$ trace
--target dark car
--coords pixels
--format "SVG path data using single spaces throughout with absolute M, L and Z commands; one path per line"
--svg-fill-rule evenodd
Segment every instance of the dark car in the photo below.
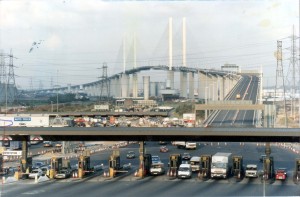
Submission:
M 133 151 L 128 151 L 127 156 L 126 154 L 127 159 L 131 159 L 135 158 L 135 152 Z
M 191 159 L 191 155 L 188 153 L 183 153 L 182 158 L 184 160 L 190 160 Z

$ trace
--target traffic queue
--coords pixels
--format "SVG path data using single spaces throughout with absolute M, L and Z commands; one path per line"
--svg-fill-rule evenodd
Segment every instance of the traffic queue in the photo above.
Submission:
M 108 159 L 107 168 L 102 165 L 91 165 L 91 156 L 90 151 L 86 150 L 79 155 L 75 166 L 70 166 L 70 160 L 62 157 L 52 157 L 49 164 L 33 161 L 30 156 L 25 161 L 21 159 L 20 164 L 26 163 L 27 169 L 22 169 L 22 164 L 15 169 L 13 175 L 16 180 L 23 179 L 38 179 L 41 177 L 46 177 L 49 179 L 60 179 L 75 178 L 82 179 L 91 175 L 102 176 L 105 178 L 113 178 L 125 173 L 132 172 L 135 177 L 142 178 L 149 176 L 154 176 L 165 175 L 170 179 L 180 178 L 181 179 L 188 179 L 196 177 L 200 180 L 217 179 L 226 179 L 233 178 L 239 181 L 245 178 L 253 179 L 258 178 L 262 181 L 266 181 L 271 182 L 277 180 L 284 181 L 288 179 L 288 174 L 286 168 L 281 167 L 276 169 L 274 167 L 274 160 L 273 156 L 267 155 L 263 155 L 258 159 L 262 164 L 263 169 L 259 171 L 257 165 L 249 163 L 244 166 L 244 159 L 242 155 L 236 155 L 229 152 L 218 152 L 214 154 L 209 154 L 193 155 L 189 152 L 179 153 L 173 152 L 168 155 L 168 163 L 163 163 L 159 155 L 146 153 L 140 149 L 139 156 L 132 150 L 128 150 L 126 156 L 127 160 L 131 160 L 138 159 L 139 165 L 134 167 L 129 163 L 122 164 L 120 149 L 112 149 L 112 152 Z M 295 159 L 295 167 L 292 176 L 293 181 L 297 184 L 300 180 L 300 158 Z M 168 154 L 167 142 L 159 142 L 160 146 L 158 150 L 161 154 Z M 2 176 L 9 173 L 2 170 Z

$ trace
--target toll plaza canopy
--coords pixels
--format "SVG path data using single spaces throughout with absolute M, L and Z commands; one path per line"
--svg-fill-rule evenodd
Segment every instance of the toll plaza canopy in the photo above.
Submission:
M 124 141 L 189 141 L 234 142 L 300 142 L 300 130 L 296 128 L 238 128 L 230 127 L 218 128 L 210 127 L 212 128 L 194 127 L 172 127 L 168 128 L 162 127 L 2 127 L 2 136 L 8 136 L 12 138 L 12 140 L 22 140 L 26 139 L 29 140 L 29 135 L 41 136 L 43 140 L 56 141 L 96 141 L 94 140 L 104 141 L 108 140 L 113 141 L 123 140 Z

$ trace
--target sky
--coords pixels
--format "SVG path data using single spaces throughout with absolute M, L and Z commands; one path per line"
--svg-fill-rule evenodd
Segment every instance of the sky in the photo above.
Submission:
M 15 79 L 17 87 L 23 89 L 49 88 L 54 85 L 62 86 L 83 84 L 98 80 L 102 75 L 102 66 L 105 61 L 108 67 L 108 75 L 119 73 L 123 71 L 123 42 L 125 45 L 126 69 L 133 68 L 133 41 L 136 37 L 137 61 L 137 66 L 158 65 L 168 65 L 168 25 L 169 17 L 173 17 L 173 66 L 182 66 L 182 18 L 186 17 L 187 35 L 187 67 L 220 69 L 225 63 L 236 64 L 243 70 L 263 69 L 264 86 L 274 85 L 276 80 L 276 68 L 277 62 L 273 53 L 277 50 L 277 40 L 281 40 L 283 44 L 283 64 L 286 77 L 289 81 L 293 72 L 290 61 L 291 53 L 291 37 L 294 27 L 296 36 L 299 37 L 299 0 L 223 0 L 181 1 L 129 1 L 71 0 L 0 0 L 0 50 L 7 54 L 12 50 L 14 57 L 14 66 Z M 151 81 L 165 81 L 167 73 L 162 72 L 152 72 Z M 175 83 L 180 84 L 179 77 L 176 77 Z M 297 65 L 296 76 L 300 76 Z M 295 42 L 299 47 L 299 38 Z M 140 76 L 150 74 L 143 72 Z M 4 60 L 8 62 L 8 57 Z

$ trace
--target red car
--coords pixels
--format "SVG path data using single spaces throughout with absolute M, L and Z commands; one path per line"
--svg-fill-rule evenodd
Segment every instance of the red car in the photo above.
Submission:
M 287 176 L 287 173 L 285 168 L 277 168 L 279 169 L 275 170 L 275 176 L 276 180 L 286 180 Z
M 160 152 L 161 152 L 165 153 L 169 151 L 167 147 L 165 146 L 161 146 L 160 148 Z

